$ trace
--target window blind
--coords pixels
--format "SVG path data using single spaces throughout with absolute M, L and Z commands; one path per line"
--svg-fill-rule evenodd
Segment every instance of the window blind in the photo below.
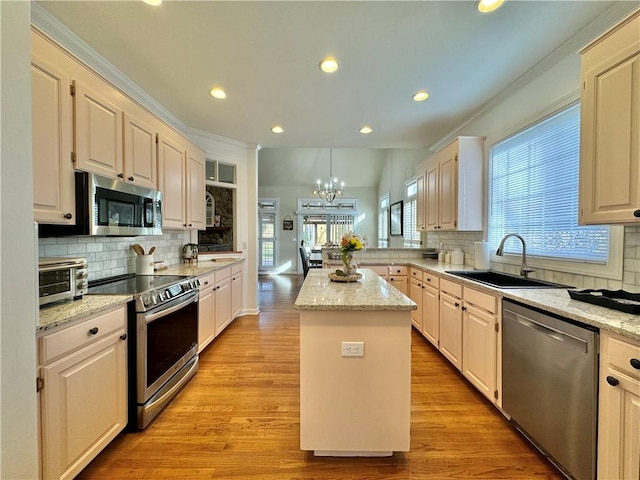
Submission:
M 380 198 L 380 206 L 378 214 L 378 248 L 387 248 L 389 240 L 389 198 L 388 194 L 387 194 Z
M 519 233 L 526 239 L 528 255 L 570 260 L 606 263 L 608 259 L 609 245 L 609 230 L 607 226 L 578 226 L 579 136 L 579 105 L 574 105 L 508 138 L 491 149 L 491 171 L 490 175 L 491 195 L 489 217 L 489 241 L 494 250 L 507 233 Z M 505 243 L 505 253 L 521 254 L 520 242 L 510 240 Z
M 403 246 L 406 248 L 420 248 L 420 234 L 417 230 L 417 181 L 411 181 L 406 188 L 406 199 L 404 203 L 403 222 Z

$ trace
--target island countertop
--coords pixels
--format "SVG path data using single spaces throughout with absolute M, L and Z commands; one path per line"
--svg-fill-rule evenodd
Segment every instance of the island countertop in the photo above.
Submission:
M 359 281 L 347 283 L 330 281 L 328 274 L 335 271 L 331 269 L 310 269 L 295 302 L 295 308 L 299 310 L 348 310 L 371 311 L 408 311 L 417 309 L 417 305 L 409 298 L 393 287 L 371 270 L 364 268 L 357 271 L 364 276 Z

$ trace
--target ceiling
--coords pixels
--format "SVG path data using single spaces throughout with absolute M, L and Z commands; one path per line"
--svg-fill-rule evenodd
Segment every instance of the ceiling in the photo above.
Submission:
M 426 148 L 439 140 L 543 61 L 563 49 L 572 54 L 587 41 L 580 37 L 592 21 L 615 4 L 609 1 L 508 1 L 494 14 L 477 14 L 473 1 L 318 1 L 232 1 L 166 1 L 156 8 L 139 1 L 41 1 L 40 5 L 160 103 L 187 126 L 239 141 L 274 148 L 309 147 L 390 148 Z M 331 54 L 340 62 L 340 69 L 332 75 L 322 73 L 318 67 L 319 60 Z M 432 96 L 421 104 L 410 100 L 413 93 L 424 88 Z M 213 86 L 224 87 L 228 98 L 218 101 L 208 94 Z M 359 134 L 359 128 L 366 124 L 374 129 L 370 135 Z M 286 130 L 278 136 L 269 130 L 276 123 Z

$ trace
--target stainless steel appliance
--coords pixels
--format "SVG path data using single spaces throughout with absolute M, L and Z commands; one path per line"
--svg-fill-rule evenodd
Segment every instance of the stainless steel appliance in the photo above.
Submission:
M 39 302 L 40 306 L 63 300 L 76 299 L 80 299 L 87 291 L 88 286 L 87 275 L 87 260 L 83 258 L 49 257 L 40 257 L 38 262 L 39 270 L 38 280 Z
M 162 235 L 162 193 L 135 184 L 84 172 L 76 172 L 75 185 L 76 204 L 75 225 L 71 226 L 39 224 L 39 237 L 46 237 L 76 235 L 126 236 Z M 74 214 L 68 213 L 71 218 Z
M 128 320 L 129 352 L 129 426 L 133 429 L 143 429 L 151 422 L 198 370 L 198 281 L 195 277 L 167 276 L 126 275 L 121 277 L 92 282 L 89 290 L 90 294 L 133 294 L 135 299 L 130 306 Z
M 581 324 L 507 300 L 503 300 L 503 408 L 520 431 L 567 476 L 579 480 L 596 479 L 596 446 L 598 375 L 598 329 Z

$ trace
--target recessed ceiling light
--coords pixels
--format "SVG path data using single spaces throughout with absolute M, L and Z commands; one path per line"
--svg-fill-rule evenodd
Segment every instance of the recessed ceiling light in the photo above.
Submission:
M 373 130 L 372 129 L 370 126 L 364 126 L 359 130 L 361 134 L 368 134 L 372 133 Z
M 215 98 L 219 99 L 223 99 L 226 98 L 226 92 L 221 88 L 217 87 L 210 89 L 210 94 Z
M 159 6 L 162 2 L 164 0 L 143 0 L 144 3 L 154 6 Z
M 496 10 L 503 4 L 505 0 L 479 0 L 476 5 L 477 10 L 482 13 L 488 13 L 492 12 Z
M 412 97 L 413 100 L 417 102 L 420 102 L 426 100 L 428 97 L 429 99 L 429 94 L 425 91 L 418 91 L 420 92 L 416 92 Z
M 328 73 L 332 73 L 338 70 L 339 66 L 338 62 L 332 57 L 327 57 L 320 62 L 319 67 L 323 72 Z
M 271 130 L 273 133 L 280 134 L 284 132 L 283 128 L 281 126 L 277 125 L 276 125 L 272 127 Z

